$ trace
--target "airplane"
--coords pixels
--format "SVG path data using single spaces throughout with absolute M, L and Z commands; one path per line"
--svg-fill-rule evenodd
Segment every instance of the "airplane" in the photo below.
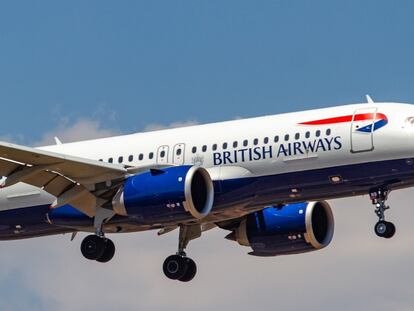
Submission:
M 388 102 L 376 103 L 367 95 L 367 102 L 342 106 L 134 134 L 64 144 L 56 137 L 56 145 L 34 148 L 0 141 L 0 174 L 1 178 L 0 201 L 0 240 L 11 240 L 70 233 L 73 240 L 78 232 L 90 233 L 81 242 L 81 252 L 86 259 L 102 263 L 109 262 L 115 254 L 115 246 L 108 234 L 158 230 L 158 236 L 179 229 L 177 252 L 166 258 L 162 270 L 168 279 L 190 282 L 197 273 L 196 263 L 185 254 L 189 242 L 201 236 L 203 232 L 215 228 L 220 228 L 229 232 L 225 238 L 251 248 L 250 255 L 265 257 L 303 253 L 323 249 L 332 241 L 334 230 L 334 219 L 331 207 L 327 200 L 368 194 L 378 220 L 374 227 L 377 236 L 388 239 L 396 233 L 395 225 L 385 220 L 385 211 L 390 208 L 386 203 L 390 191 L 414 186 L 414 147 L 410 145 L 414 137 L 414 105 Z

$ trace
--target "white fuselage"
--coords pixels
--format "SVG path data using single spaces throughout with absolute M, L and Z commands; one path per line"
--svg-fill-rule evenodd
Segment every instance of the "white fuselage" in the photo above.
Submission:
M 119 163 L 132 167 L 158 165 L 198 165 L 206 168 L 214 181 L 221 182 L 273 176 L 287 176 L 310 171 L 321 172 L 325 169 L 330 169 L 325 181 L 334 185 L 338 177 L 338 183 L 345 183 L 349 180 L 340 175 L 329 176 L 334 168 L 375 162 L 381 165 L 386 161 L 405 159 L 407 164 L 407 171 L 401 172 L 401 167 L 389 169 L 389 175 L 397 180 L 396 187 L 412 186 L 410 181 L 414 174 L 405 180 L 399 178 L 410 174 L 414 155 L 414 106 L 407 104 L 383 103 L 366 103 L 254 118 L 127 135 L 44 147 L 39 148 L 58 153 L 107 162 Z M 3 211 L 51 203 L 55 198 L 40 189 L 24 184 L 19 184 L 0 191 L 0 210 Z M 306 185 L 302 184 L 300 178 L 289 179 L 290 198 L 305 201 L 310 199 L 305 192 L 298 193 L 297 189 L 315 186 L 313 193 L 322 182 L 308 179 Z M 331 188 L 321 187 L 317 195 L 320 199 L 365 193 L 365 188 L 356 192 L 354 183 L 352 189 L 335 192 Z M 275 197 L 263 196 L 259 204 L 270 204 L 277 199 L 276 190 L 281 189 L 281 185 L 275 185 L 267 191 L 275 190 Z M 233 217 L 239 215 L 230 213 L 225 217 Z M 370 126 L 373 128 L 363 131 L 359 130 Z M 375 176 L 379 183 L 383 179 L 379 176 Z M 215 219 L 226 216 L 218 214 Z M 373 118 L 362 118 L 372 114 Z M 384 176 L 384 183 L 388 177 Z

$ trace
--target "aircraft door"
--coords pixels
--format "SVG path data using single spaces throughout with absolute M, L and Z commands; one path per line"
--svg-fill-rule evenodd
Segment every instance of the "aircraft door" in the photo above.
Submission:
M 165 145 L 158 147 L 157 156 L 157 163 L 160 164 L 166 164 L 170 162 L 168 162 L 169 152 L 169 146 Z
M 373 123 L 374 125 L 376 114 L 377 108 L 364 108 L 362 109 L 357 109 L 354 113 L 352 120 L 351 129 L 351 152 L 355 153 L 359 152 L 363 152 L 372 151 L 374 148 L 373 132 L 374 128 Z
M 183 165 L 184 163 L 185 148 L 185 144 L 181 143 L 174 145 L 173 156 L 173 163 L 179 165 Z

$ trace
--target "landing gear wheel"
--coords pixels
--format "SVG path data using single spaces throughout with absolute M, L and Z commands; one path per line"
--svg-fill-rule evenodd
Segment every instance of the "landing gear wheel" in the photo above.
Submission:
M 113 257 L 115 253 L 115 246 L 111 239 L 104 239 L 105 241 L 105 249 L 102 255 L 95 260 L 102 263 L 104 263 L 109 262 Z
M 393 237 L 396 231 L 395 225 L 393 223 L 385 221 L 385 211 L 391 208 L 385 204 L 389 194 L 389 190 L 386 186 L 378 188 L 372 189 L 370 192 L 370 196 L 372 203 L 375 207 L 375 214 L 378 216 L 379 220 L 376 224 L 374 228 L 377 236 L 389 239 L 389 238 Z
M 96 260 L 102 256 L 105 250 L 106 246 L 105 240 L 102 238 L 98 236 L 94 235 L 90 235 L 86 237 L 85 237 L 81 245 L 81 251 L 84 257 L 90 260 Z
M 380 237 L 384 237 L 387 229 L 386 222 L 384 221 L 380 221 L 376 223 L 374 228 L 376 235 Z
M 174 280 L 177 280 L 183 278 L 186 274 L 188 266 L 187 263 L 187 258 L 179 255 L 172 255 L 168 257 L 167 257 L 163 265 L 163 271 L 167 278 Z
M 197 267 L 195 262 L 190 258 L 185 258 L 187 265 L 187 270 L 183 277 L 179 278 L 178 280 L 182 282 L 188 282 L 192 280 L 195 276 L 197 272 Z
M 375 233 L 380 237 L 386 238 L 388 239 L 393 237 L 396 231 L 395 225 L 393 223 L 384 221 L 380 221 L 378 222 L 377 222 L 374 229 L 375 229 Z
M 387 239 L 391 238 L 395 235 L 396 229 L 395 225 L 393 223 L 389 222 L 387 222 L 387 230 L 385 236 L 384 234 L 384 238 L 388 238 Z

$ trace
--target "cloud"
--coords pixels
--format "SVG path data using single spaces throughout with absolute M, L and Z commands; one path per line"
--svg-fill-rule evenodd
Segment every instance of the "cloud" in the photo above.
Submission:
M 43 146 L 48 145 L 55 144 L 54 137 L 56 136 L 64 143 L 83 140 L 99 138 L 108 137 L 121 134 L 119 130 L 108 128 L 102 127 L 101 121 L 94 119 L 82 118 L 71 124 L 69 120 L 64 121 L 56 128 L 44 134 L 39 141 L 34 143 L 35 146 Z
M 198 121 L 194 120 L 190 120 L 186 121 L 180 121 L 171 123 L 166 125 L 164 124 L 152 123 L 154 124 L 149 124 L 144 128 L 144 132 L 160 130 L 172 128 L 177 128 L 190 126 L 197 125 L 198 123 Z
M 108 137 L 122 134 L 120 130 L 112 128 L 105 128 L 99 118 L 81 118 L 74 122 L 73 122 L 67 117 L 61 117 L 60 119 L 59 126 L 43 134 L 40 140 L 32 144 L 35 146 L 42 146 L 55 144 L 54 137 L 58 137 L 63 143 L 92 139 Z M 193 119 L 188 121 L 179 121 L 164 125 L 162 124 L 150 124 L 144 127 L 143 132 L 153 131 L 171 128 L 176 128 L 196 125 L 199 123 Z M 10 136 L 4 136 L 4 140 L 9 141 L 16 141 L 16 139 Z M 103 113 L 99 109 L 94 116 L 98 116 Z M 112 113 L 110 117 L 113 120 L 115 117 Z

